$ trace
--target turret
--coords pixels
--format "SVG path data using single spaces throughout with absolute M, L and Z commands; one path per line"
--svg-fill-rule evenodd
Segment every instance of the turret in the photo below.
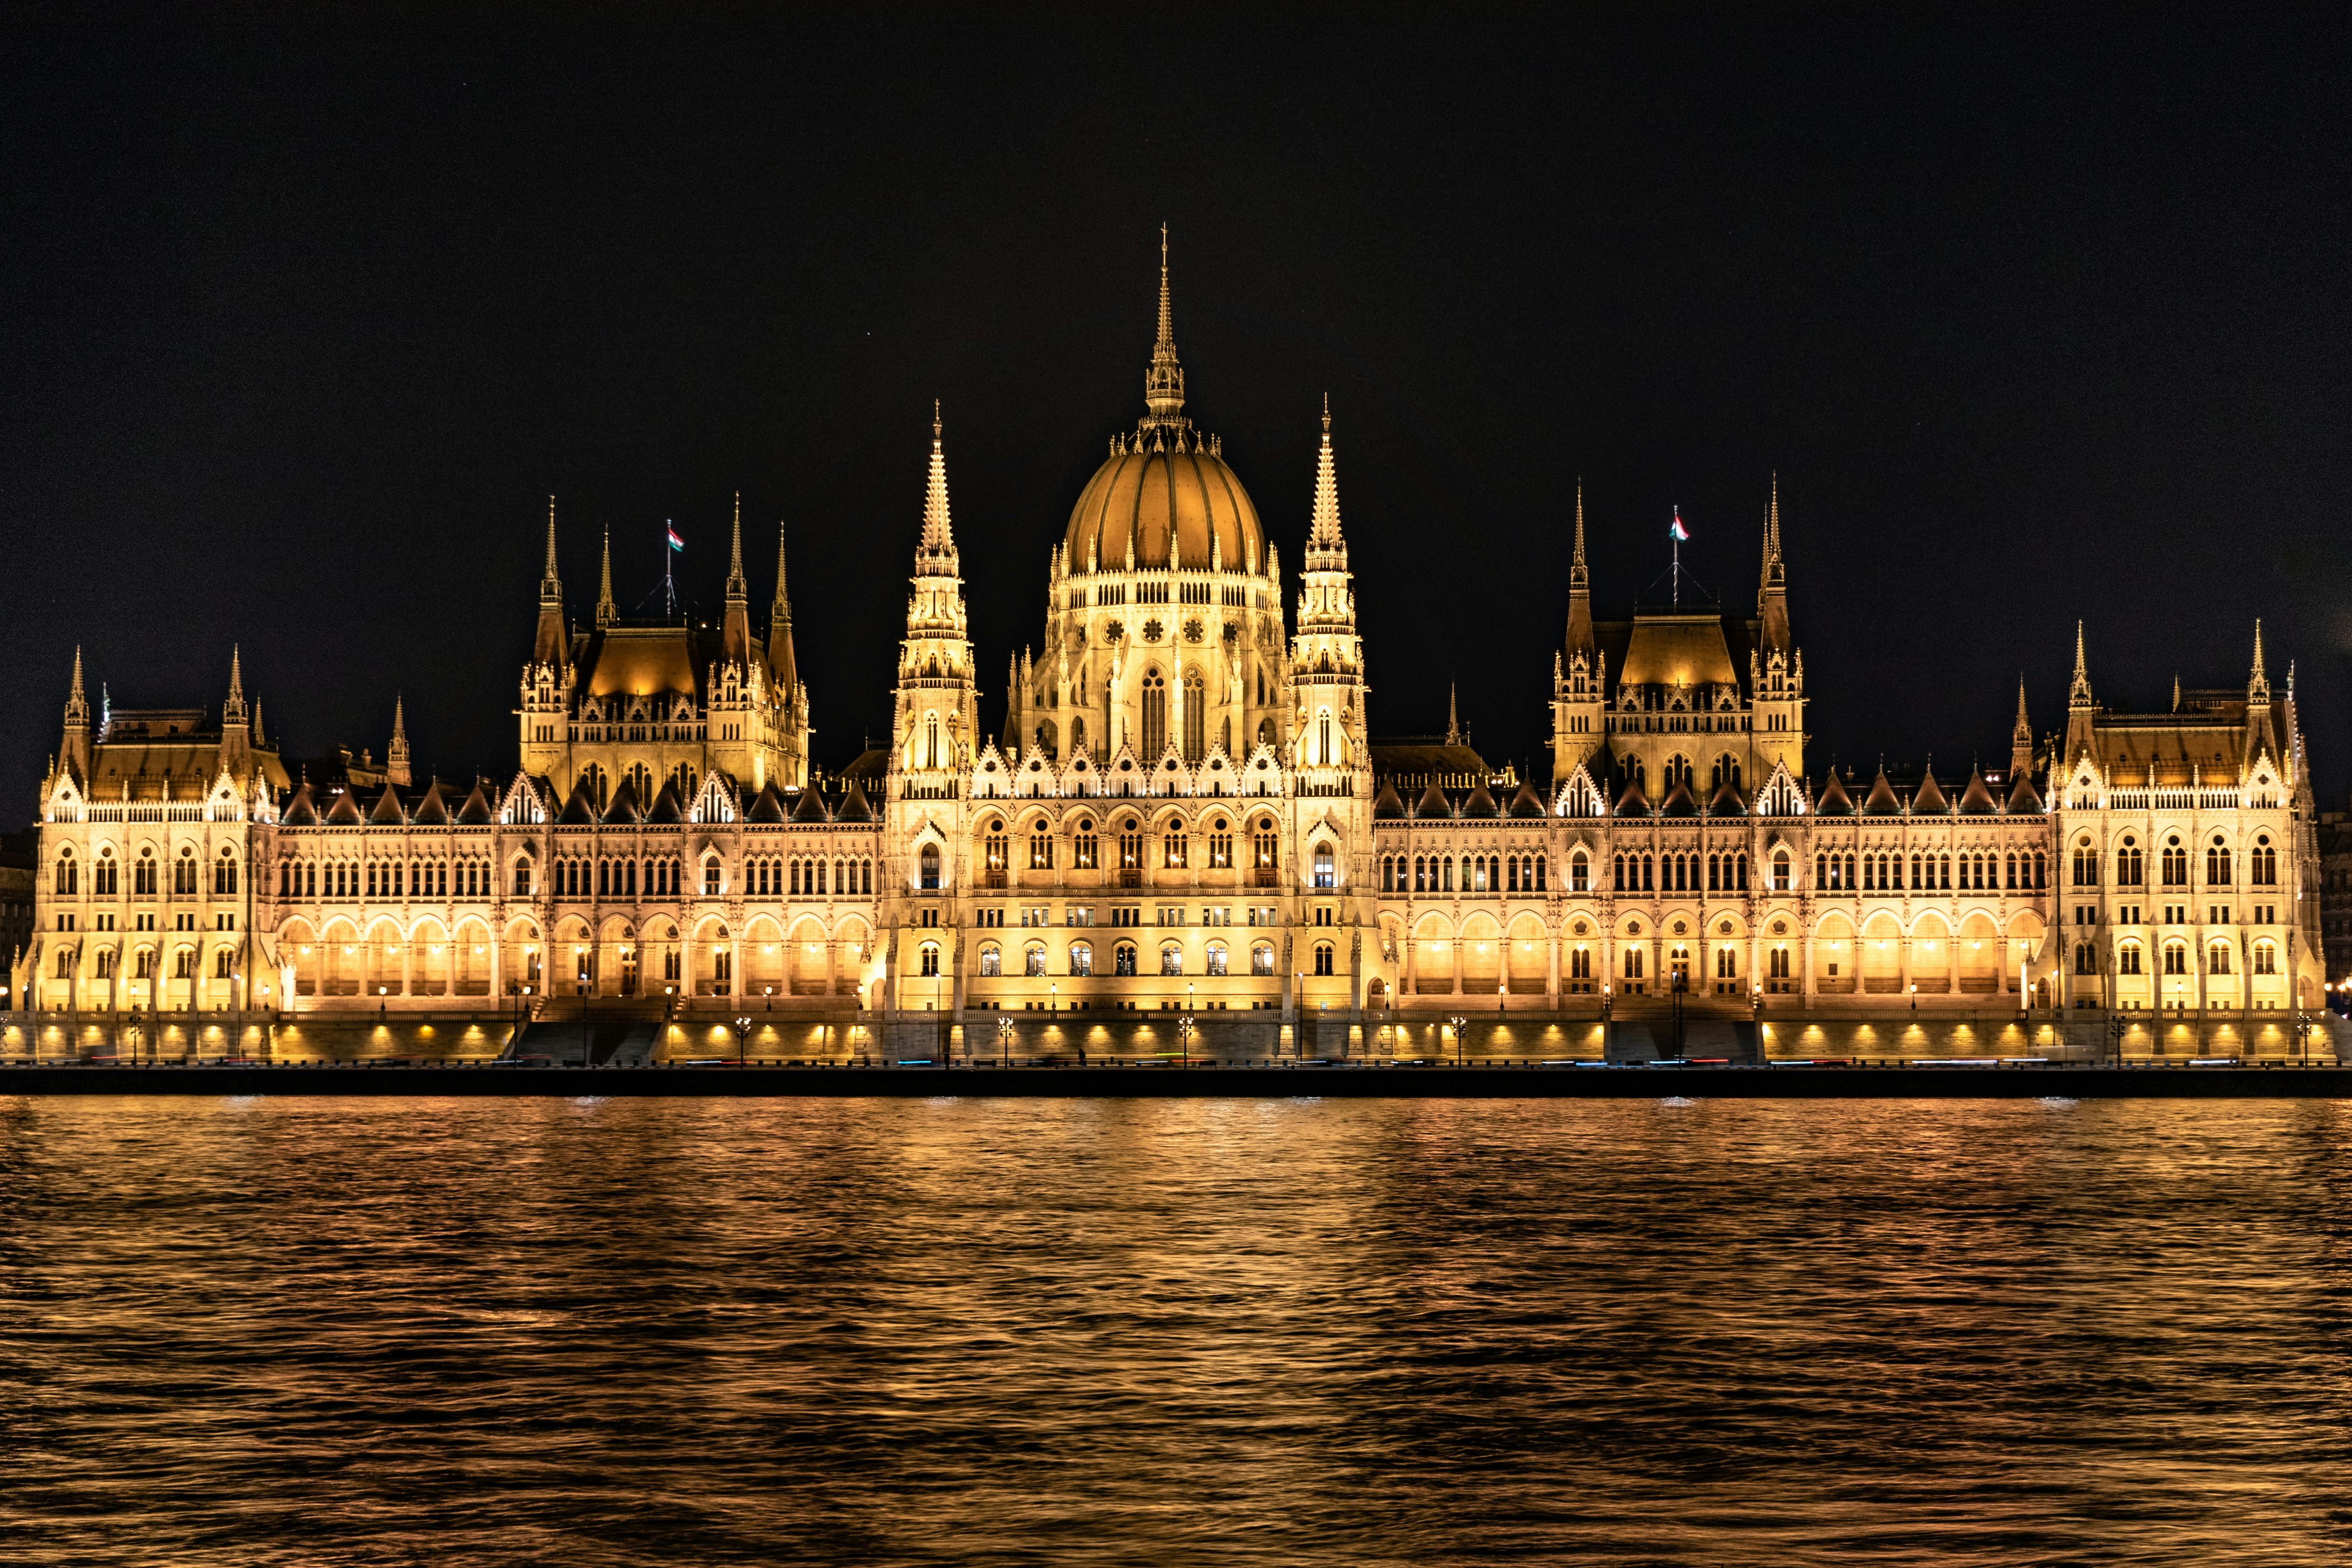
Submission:
M 2087 671 L 2084 623 L 2078 619 L 2076 645 L 2068 696 L 2068 721 L 2064 747 L 2063 765 L 2070 768 L 2093 748 L 2095 709 Z
M 64 708 L 62 763 L 76 779 L 86 784 L 89 776 L 90 762 L 89 710 L 84 689 L 81 651 L 78 644 L 75 652 L 68 697 Z
M 1601 749 L 1603 733 L 1603 661 L 1596 642 L 1591 609 L 1590 575 L 1586 554 L 1584 517 L 1580 479 L 1576 489 L 1570 585 L 1570 604 L 1564 657 L 1556 653 L 1552 700 L 1552 769 L 1555 779 L 1562 779 Z
M 1802 654 L 1794 647 L 1787 601 L 1787 584 L 1776 476 L 1772 477 L 1764 531 L 1759 589 L 1758 644 L 1751 668 L 1752 732 L 1756 735 L 1756 777 L 1766 778 L 1776 763 L 1784 764 L 1798 777 L 1803 773 L 1804 713 Z
M 390 784 L 405 788 L 411 784 L 412 777 L 409 745 L 405 733 L 404 704 L 401 696 L 396 693 L 394 717 L 391 739 L 387 750 L 385 777 Z
M 2028 717 L 2024 681 L 2021 674 L 2016 715 L 2012 730 L 2012 749 L 2010 772 L 2012 781 L 2029 776 L 2033 767 L 2032 735 Z
M 1327 395 L 1312 510 L 1298 598 L 1299 610 L 1292 652 L 1292 687 L 1297 698 L 1293 721 L 1302 727 L 1295 761 L 1301 767 L 1354 767 L 1369 781 L 1369 752 L 1365 736 L 1362 648 L 1355 620 L 1348 552 L 1341 529 L 1330 415 Z
M 249 767 L 255 729 L 248 726 L 247 705 L 241 680 L 241 650 L 233 645 L 229 690 L 223 708 L 220 768 L 242 782 Z
M 2254 630 L 2252 660 L 2247 696 L 2248 759 L 2266 751 L 2277 762 L 2282 751 L 2272 723 L 2272 689 L 2266 675 L 2260 621 L 2256 620 Z
M 555 521 L 555 498 L 551 494 L 548 516 L 544 568 L 539 593 L 539 606 L 533 654 L 534 665 L 559 666 L 566 660 L 567 639 L 563 618 L 562 589 L 557 571 Z

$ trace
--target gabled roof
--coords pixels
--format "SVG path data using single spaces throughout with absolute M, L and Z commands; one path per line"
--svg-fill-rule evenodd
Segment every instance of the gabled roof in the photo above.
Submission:
M 1717 786 L 1708 803 L 1706 811 L 1713 816 L 1744 816 L 1748 809 L 1747 802 L 1727 775 Z
M 1392 784 L 1383 782 L 1373 804 L 1373 816 L 1375 820 L 1389 820 L 1404 818 L 1407 814 L 1405 805 Z
M 1414 805 L 1413 814 L 1415 817 L 1451 817 L 1454 814 L 1451 804 L 1444 793 L 1433 780 Z
M 852 777 L 849 788 L 835 816 L 835 821 L 845 823 L 871 823 L 874 819 L 872 809 L 863 789 L 861 777 Z
M 478 780 L 457 815 L 457 821 L 462 825 L 486 825 L 493 820 L 495 814 L 481 783 Z
M 361 825 L 362 819 L 352 796 L 348 791 L 338 795 L 334 803 L 326 815 L 325 820 L 329 825 L 352 826 Z
M 1523 781 L 1508 806 L 1507 815 L 1514 818 L 1540 818 L 1549 815 L 1541 799 L 1533 790 L 1530 784 Z
M 602 820 L 608 825 L 630 825 L 637 821 L 642 813 L 634 781 L 625 773 L 615 789 Z
M 1501 815 L 1498 805 L 1485 784 L 1481 784 L 1474 788 L 1463 805 L 1461 815 L 1465 817 L 1492 818 Z
M 646 820 L 653 825 L 675 825 L 684 821 L 685 814 L 674 783 L 665 782 L 653 805 L 647 813 Z
M 1892 787 L 1883 763 L 1861 806 L 1861 814 L 1865 816 L 1893 816 L 1901 815 L 1902 806 Z
M 2000 808 L 1999 803 L 1994 799 L 1980 770 L 1973 772 L 1958 805 L 1960 815 L 1999 815 Z
M 800 798 L 792 807 L 791 819 L 793 823 L 808 824 L 822 824 L 831 819 L 821 792 L 814 789 L 801 791 Z
M 1854 805 L 1837 773 L 1832 770 L 1815 802 L 1816 816 L 1846 817 L 1855 816 Z
M 1624 790 L 1621 794 L 1614 808 L 1614 814 L 1622 816 L 1652 815 L 1651 808 L 1638 778 L 1629 773 Z
M 2006 810 L 2012 815 L 2039 814 L 2043 808 L 2043 803 L 2029 773 L 2021 773 L 2016 776 L 2009 795 Z
M 1698 816 L 1698 805 L 1686 779 L 1678 779 L 1660 805 L 1660 815 L 1671 817 L 1689 817 Z
M 1911 804 L 1913 812 L 1921 815 L 1931 813 L 1942 814 L 1949 811 L 1949 804 L 1931 773 L 1923 775 L 1922 783 L 1913 795 Z
M 772 778 L 763 787 L 746 814 L 746 821 L 757 824 L 780 824 L 788 820 L 785 804 Z
M 284 824 L 289 826 L 303 826 L 317 825 L 320 819 L 310 786 L 306 782 L 298 787 L 289 800 L 281 818 Z

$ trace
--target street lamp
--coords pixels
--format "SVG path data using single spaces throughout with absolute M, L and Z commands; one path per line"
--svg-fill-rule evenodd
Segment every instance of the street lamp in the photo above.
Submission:
M 1193 1026 L 1193 1019 L 1189 1013 L 1179 1019 L 1180 1032 L 1180 1064 L 1189 1068 L 1189 1037 Z
M 738 1043 L 739 1066 L 746 1065 L 745 1060 L 746 1039 L 752 1022 L 751 1018 L 747 1016 L 738 1017 L 735 1021 Z
M 1465 1032 L 1467 1021 L 1467 1016 L 1458 1014 L 1453 1016 L 1450 1020 L 1454 1030 L 1457 1054 L 1457 1069 L 1465 1066 Z
M 1014 1031 L 1013 1020 L 1008 1016 L 1001 1016 L 997 1022 L 997 1031 L 999 1035 L 1003 1066 L 1009 1068 L 1010 1047 Z

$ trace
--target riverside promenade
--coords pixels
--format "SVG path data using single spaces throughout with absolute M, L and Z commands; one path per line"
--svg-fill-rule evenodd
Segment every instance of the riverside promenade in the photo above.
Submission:
M 212 1064 L 0 1066 L 0 1098 L 15 1095 L 923 1098 L 961 1097 L 1063 1098 L 1604 1099 L 2352 1099 L 2352 1068 L 2206 1060 L 2162 1066 L 2065 1065 L 2039 1060 L 1866 1064 L 1790 1061 L 1751 1067 L 1706 1062 L 1366 1063 L 1285 1059 L 1233 1062 L 953 1063 L 877 1058 L 864 1063 L 741 1064 L 719 1060 L 637 1067 L 478 1064 L 272 1065 L 235 1060 Z

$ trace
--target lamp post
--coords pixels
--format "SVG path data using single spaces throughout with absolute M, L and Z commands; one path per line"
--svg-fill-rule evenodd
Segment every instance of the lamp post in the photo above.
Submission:
M 1465 1066 L 1465 1034 L 1467 1019 L 1465 1016 L 1457 1014 L 1451 1016 L 1450 1021 L 1454 1031 L 1457 1055 L 1457 1069 Z
M 1008 1016 L 1001 1016 L 997 1022 L 997 1026 L 1003 1066 L 1009 1068 L 1010 1048 L 1014 1030 L 1013 1020 Z
M 1180 1034 L 1180 1064 L 1189 1068 L 1189 1037 L 1193 1026 L 1193 1019 L 1189 1012 L 1179 1019 Z
M 749 1016 L 742 1016 L 735 1019 L 738 1048 L 739 1067 L 746 1065 L 746 1040 L 752 1020 Z

